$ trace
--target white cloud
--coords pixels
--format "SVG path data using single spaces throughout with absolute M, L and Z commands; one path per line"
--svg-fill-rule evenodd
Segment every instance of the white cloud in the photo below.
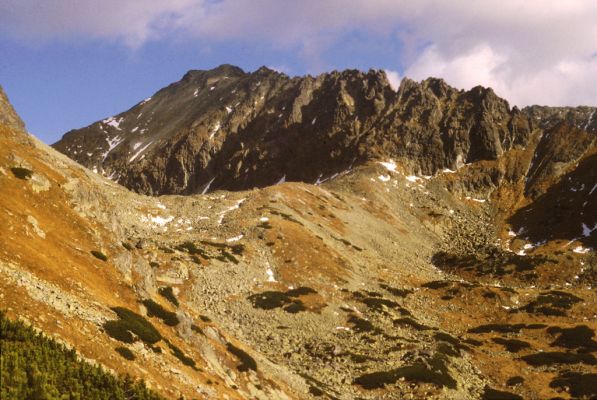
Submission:
M 397 71 L 389 70 L 385 70 L 385 72 L 391 87 L 395 90 L 398 90 L 400 83 L 402 79 L 400 75 Z
M 119 41 L 130 47 L 137 47 L 149 40 L 180 28 L 186 29 L 183 25 L 189 15 L 199 16 L 203 2 L 195 0 L 80 0 L 3 0 L 0 4 L 0 30 L 17 37 L 36 42 L 58 38 L 71 40 L 86 39 L 105 39 Z
M 401 58 L 393 69 L 405 69 L 404 75 L 421 78 L 431 75 L 445 78 L 451 84 L 466 88 L 479 84 L 490 86 L 514 104 L 597 104 L 597 9 L 597 0 L 449 0 L 311 0 L 291 1 L 269 0 L 43 0 L 3 0 L 0 4 L 0 30 L 17 37 L 33 39 L 71 38 L 90 38 L 120 41 L 131 47 L 139 46 L 148 40 L 175 34 L 182 34 L 208 41 L 253 41 L 278 49 L 298 49 L 314 73 L 326 67 L 325 54 L 345 36 L 356 31 L 368 35 L 372 40 L 394 38 L 402 44 Z M 397 73 L 389 77 L 394 85 L 401 75 Z

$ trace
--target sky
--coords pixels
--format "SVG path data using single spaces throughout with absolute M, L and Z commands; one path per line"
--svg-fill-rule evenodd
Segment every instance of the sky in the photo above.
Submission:
M 264 65 L 292 76 L 352 68 L 385 70 L 393 86 L 397 87 L 404 76 L 420 81 L 430 76 L 441 77 L 456 88 L 469 89 L 477 85 L 489 86 L 513 105 L 522 106 L 533 104 L 558 106 L 597 105 L 597 1 L 591 0 L 176 0 L 0 0 L 0 83 L 31 132 L 47 143 L 54 143 L 66 132 L 126 110 L 163 87 L 179 79 L 190 69 L 208 69 L 227 63 L 252 71 Z

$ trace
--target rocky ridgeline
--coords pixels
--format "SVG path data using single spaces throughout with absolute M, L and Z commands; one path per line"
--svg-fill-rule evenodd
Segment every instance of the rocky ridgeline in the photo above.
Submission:
M 199 193 L 222 189 L 234 190 L 267 186 L 282 181 L 318 182 L 372 159 L 392 157 L 413 173 L 430 175 L 445 169 L 455 170 L 466 164 L 484 160 L 497 160 L 510 149 L 533 146 L 534 158 L 553 157 L 553 152 L 572 140 L 576 147 L 562 151 L 561 163 L 575 162 L 593 143 L 597 126 L 594 107 L 558 108 L 535 106 L 520 110 L 497 96 L 491 89 L 478 86 L 468 91 L 454 89 L 440 79 L 430 78 L 419 83 L 405 78 L 396 92 L 392 89 L 383 71 L 336 71 L 313 77 L 290 77 L 263 67 L 250 74 L 236 67 L 224 65 L 212 70 L 188 72 L 181 81 L 172 84 L 127 111 L 84 128 L 68 132 L 54 147 L 84 165 L 137 192 L 154 195 Z M 498 175 L 526 175 L 531 169 L 528 163 L 519 171 L 500 171 Z M 550 131 L 558 131 L 558 136 L 549 138 Z M 498 178 L 491 176 L 487 179 L 495 184 Z
M 24 123 L 20 118 L 15 111 L 2 87 L 0 85 L 0 123 L 4 124 L 10 127 L 19 131 L 24 131 L 25 127 Z

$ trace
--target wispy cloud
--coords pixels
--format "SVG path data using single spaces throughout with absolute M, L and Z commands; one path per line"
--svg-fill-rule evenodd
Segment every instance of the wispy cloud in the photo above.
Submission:
M 358 31 L 375 40 L 381 37 L 395 37 L 402 54 L 394 69 L 419 80 L 430 75 L 444 77 L 449 83 L 466 88 L 479 84 L 490 85 L 501 95 L 518 105 L 533 103 L 558 104 L 597 104 L 597 65 L 597 3 L 593 0 L 489 0 L 474 2 L 467 0 L 305 0 L 299 1 L 261 0 L 89 0 L 85 1 L 59 0 L 4 0 L 0 5 L 0 30 L 23 40 L 60 40 L 102 39 L 120 42 L 132 48 L 141 46 L 147 41 L 175 35 L 183 35 L 207 41 L 238 41 L 262 43 L 274 49 L 297 49 L 313 72 L 326 66 L 325 54 L 347 35 Z M 403 75 L 396 73 L 390 77 L 393 83 Z

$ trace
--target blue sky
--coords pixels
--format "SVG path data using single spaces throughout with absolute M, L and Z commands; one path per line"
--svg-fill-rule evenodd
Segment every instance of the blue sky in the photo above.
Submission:
M 63 133 L 125 110 L 164 86 L 177 80 L 189 69 L 207 69 L 228 62 L 249 71 L 265 65 L 292 75 L 315 74 L 334 69 L 357 68 L 365 70 L 375 68 L 385 69 L 396 86 L 404 75 L 420 80 L 432 75 L 442 77 L 455 86 L 467 89 L 478 84 L 492 87 L 512 104 L 597 105 L 597 8 L 597 2 L 590 0 L 537 0 L 533 2 L 518 0 L 487 0 L 483 2 L 428 0 L 413 1 L 397 0 L 217 0 L 81 0 L 74 2 L 67 0 L 2 0 L 0 11 L 0 82 L 31 132 L 47 143 L 56 142 Z

